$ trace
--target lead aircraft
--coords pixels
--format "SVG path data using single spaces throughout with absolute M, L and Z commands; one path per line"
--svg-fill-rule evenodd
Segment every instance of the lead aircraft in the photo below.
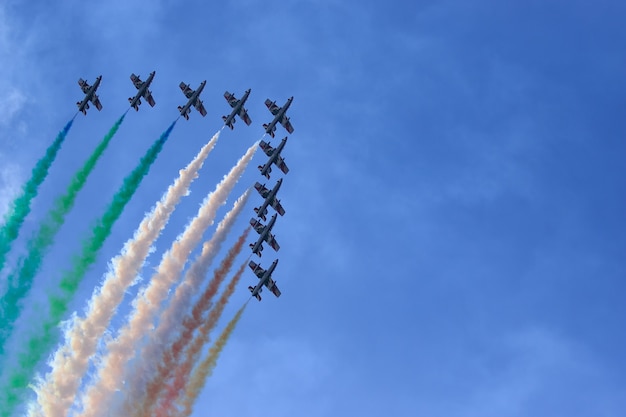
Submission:
M 194 106 L 203 117 L 206 116 L 207 112 L 203 105 L 203 102 L 199 98 L 199 96 L 206 84 L 206 80 L 200 84 L 197 90 L 194 91 L 188 84 L 181 82 L 179 86 L 180 88 L 188 99 L 188 102 L 183 106 L 178 106 L 179 113 L 187 120 L 189 120 L 189 115 L 191 106 Z
M 144 83 L 142 82 L 139 76 L 138 76 L 133 73 L 129 76 L 131 80 L 138 91 L 134 98 L 130 97 L 128 99 L 131 107 L 138 111 L 141 103 L 140 97 L 144 97 L 146 101 L 151 107 L 155 107 L 155 102 L 149 89 L 148 89 L 155 75 L 155 70 L 149 74 L 149 76 Z
M 234 129 L 235 117 L 237 115 L 249 126 L 252 122 L 244 106 L 245 103 L 252 89 L 247 89 L 241 99 L 239 100 L 231 93 L 227 91 L 223 94 L 225 98 L 233 109 L 229 116 L 222 116 L 225 125 L 229 127 L 231 130 Z
M 78 107 L 79 111 L 86 115 L 89 106 L 88 102 L 91 101 L 99 112 L 102 108 L 102 105 L 98 97 L 95 93 L 101 82 L 102 77 L 100 74 L 96 79 L 92 87 L 86 81 L 79 77 L 78 83 L 82 90 L 85 95 L 84 99 L 76 103 Z

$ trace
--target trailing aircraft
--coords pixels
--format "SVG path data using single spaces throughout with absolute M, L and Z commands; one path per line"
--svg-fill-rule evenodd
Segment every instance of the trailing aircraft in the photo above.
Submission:
M 263 249 L 262 243 L 265 241 L 277 252 L 280 248 L 279 244 L 276 241 L 274 236 L 271 232 L 277 218 L 277 214 L 274 214 L 268 224 L 264 226 L 261 222 L 253 218 L 249 222 L 259 235 L 258 239 L 255 243 L 251 243 L 249 246 L 252 248 L 252 252 L 256 254 L 260 257 L 262 256 L 261 253 Z
M 262 139 L 259 144 L 259 145 L 266 155 L 269 156 L 269 160 L 263 165 L 259 165 L 258 167 L 262 175 L 263 175 L 269 180 L 271 171 L 271 165 L 274 163 L 283 173 L 287 174 L 289 170 L 280 154 L 284 147 L 287 141 L 287 135 L 280 143 L 277 148 L 273 148 L 270 144 L 265 142 Z
M 281 178 L 276 184 L 272 190 L 267 189 L 264 184 L 262 185 L 258 182 L 256 182 L 254 187 L 265 200 L 261 206 L 254 208 L 254 210 L 261 219 L 265 221 L 266 219 L 266 215 L 268 211 L 267 207 L 270 206 L 274 208 L 278 214 L 282 216 L 286 213 L 280 202 L 276 197 L 278 191 L 282 183 L 283 179 Z
M 249 286 L 248 288 L 252 294 L 257 300 L 261 301 L 260 291 L 261 292 L 264 285 L 277 297 L 280 297 L 281 293 L 277 286 L 275 281 L 271 277 L 272 274 L 278 262 L 277 258 L 266 271 L 259 265 L 252 261 L 248 262 L 250 267 L 260 280 L 255 287 Z
M 289 134 L 293 133 L 294 129 L 290 122 L 290 119 L 286 116 L 286 112 L 291 104 L 293 100 L 293 95 L 287 101 L 283 107 L 278 106 L 275 101 L 271 101 L 270 99 L 266 99 L 265 104 L 268 108 L 270 112 L 274 115 L 274 119 L 268 124 L 263 124 L 266 133 L 273 137 L 275 136 L 276 124 L 279 123 L 286 129 Z

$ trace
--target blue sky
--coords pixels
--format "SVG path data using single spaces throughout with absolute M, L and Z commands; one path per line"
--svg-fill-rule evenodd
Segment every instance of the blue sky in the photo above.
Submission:
M 234 131 L 224 131 L 198 179 L 168 225 L 143 273 L 146 278 L 209 191 L 263 132 L 261 124 L 271 119 L 262 101 L 295 98 L 289 113 L 295 130 L 283 152 L 290 170 L 279 193 L 287 214 L 274 227 L 281 248 L 275 276 L 283 294 L 279 300 L 266 293 L 261 303 L 251 302 L 199 401 L 194 415 L 285 416 L 367 415 L 426 416 L 618 416 L 626 407 L 625 315 L 626 239 L 625 96 L 626 6 L 617 1 L 591 2 L 459 0 L 433 2 L 277 1 L 224 3 L 120 0 L 97 4 L 6 1 L 0 7 L 0 207 L 4 211 L 37 160 L 74 112 L 82 96 L 76 80 L 104 75 L 99 92 L 104 110 L 79 114 L 26 223 L 11 259 L 20 254 L 28 237 L 72 175 L 128 105 L 126 98 L 135 93 L 128 75 L 157 72 L 152 89 L 157 106 L 130 112 L 87 184 L 38 277 L 28 305 L 40 306 L 108 200 L 148 147 L 177 115 L 176 106 L 185 103 L 177 84 L 208 82 L 202 96 L 209 115 L 179 121 L 163 152 L 120 219 L 74 302 L 78 312 L 125 241 L 176 175 L 221 126 L 221 116 L 230 110 L 221 94 L 253 88 L 247 105 L 253 124 L 249 128 L 238 120 Z M 265 160 L 259 151 L 228 203 L 261 177 L 255 167 Z M 248 297 L 246 287 L 257 279 L 248 271 L 224 316 L 229 318 Z M 261 198 L 255 195 L 231 240 L 244 228 Z M 268 266 L 275 254 L 266 249 L 260 265 Z M 28 308 L 21 329 L 39 313 Z M 118 327 L 128 309 L 127 304 L 114 323 Z

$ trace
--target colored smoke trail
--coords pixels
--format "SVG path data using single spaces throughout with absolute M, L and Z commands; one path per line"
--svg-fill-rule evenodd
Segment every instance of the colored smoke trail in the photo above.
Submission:
M 94 291 L 84 318 L 73 317 L 66 331 L 64 345 L 57 350 L 51 362 L 52 370 L 37 388 L 38 400 L 41 410 L 31 408 L 29 416 L 44 415 L 48 417 L 66 416 L 73 403 L 82 378 L 88 367 L 90 357 L 95 354 L 98 343 L 116 310 L 122 301 L 126 290 L 132 285 L 150 251 L 152 245 L 168 221 L 170 216 L 183 196 L 187 195 L 191 184 L 198 174 L 209 154 L 216 144 L 219 136 L 219 131 L 200 151 L 187 167 L 179 172 L 179 176 L 157 203 L 151 212 L 145 216 L 135 233 L 133 238 L 127 241 L 121 253 L 113 259 L 102 285 Z
M 220 354 L 241 317 L 247 305 L 247 301 L 239 310 L 220 335 L 213 346 L 210 348 L 208 356 L 202 361 L 194 372 L 186 388 L 184 395 L 180 401 L 184 411 L 178 415 L 182 417 L 186 417 L 191 414 L 194 404 L 199 394 L 204 387 L 206 380 L 212 373 L 216 365 Z
M 30 212 L 30 206 L 31 202 L 37 195 L 39 187 L 48 175 L 48 171 L 55 159 L 73 123 L 74 119 L 73 117 L 59 133 L 54 141 L 47 149 L 45 154 L 36 164 L 31 173 L 31 177 L 22 187 L 22 193 L 12 202 L 9 210 L 5 217 L 5 223 L 0 229 L 0 271 L 3 269 L 7 254 L 11 248 L 11 244 L 17 237 L 24 220 Z
M 43 357 L 57 341 L 56 329 L 67 310 L 69 304 L 78 288 L 78 286 L 88 269 L 95 260 L 99 250 L 110 233 L 113 226 L 145 176 L 156 159 L 174 127 L 174 121 L 141 159 L 138 166 L 125 178 L 121 187 L 114 196 L 109 206 L 92 231 L 91 237 L 83 242 L 81 255 L 73 259 L 73 270 L 65 273 L 60 282 L 61 295 L 49 297 L 50 310 L 40 327 L 32 330 L 34 334 L 24 345 L 26 350 L 19 354 L 16 367 L 9 373 L 8 386 L 4 389 L 0 389 L 0 393 L 4 398 L 1 402 L 0 416 L 8 417 L 14 408 L 21 403 L 24 392 L 33 375 L 35 367 Z
M 166 391 L 162 401 L 163 409 L 168 413 L 172 413 L 174 409 L 173 402 L 180 396 L 181 392 L 189 383 L 189 377 L 195 364 L 201 355 L 203 347 L 208 343 L 210 334 L 217 324 L 217 322 L 222 315 L 224 309 L 230 298 L 234 292 L 248 262 L 249 257 L 239 268 L 218 300 L 214 308 L 210 310 L 209 315 L 206 319 L 194 322 L 195 329 L 200 328 L 197 336 L 191 340 L 188 338 L 183 342 L 189 346 L 184 359 L 181 363 L 176 363 L 173 369 L 174 376 L 167 386 Z M 222 276 L 218 279 L 223 280 L 228 271 L 221 271 Z M 170 415 L 168 414 L 159 414 L 162 415 Z
M 207 287 L 193 307 L 191 313 L 183 319 L 178 318 L 178 326 L 182 323 L 182 330 L 174 342 L 163 345 L 164 352 L 152 362 L 156 368 L 156 373 L 148 383 L 142 385 L 146 391 L 143 398 L 139 396 L 129 396 L 126 401 L 128 414 L 133 413 L 140 416 L 145 415 L 156 415 L 160 411 L 155 409 L 159 395 L 165 387 L 167 380 L 171 374 L 178 366 L 178 362 L 183 351 L 191 341 L 194 332 L 202 323 L 204 319 L 204 314 L 211 306 L 213 298 L 224 279 L 230 270 L 236 258 L 241 252 L 250 230 L 248 226 L 230 249 L 218 268 L 214 272 L 213 276 Z M 204 276 L 207 271 L 196 271 Z M 190 268 L 192 272 L 199 260 Z M 168 407 L 168 401 L 163 403 Z M 170 403 L 177 397 L 173 397 Z
M 209 268 L 235 222 L 245 206 L 250 193 L 249 188 L 234 204 L 232 209 L 227 213 L 219 224 L 211 239 L 205 242 L 201 252 L 188 270 L 183 280 L 176 290 L 166 309 L 160 316 L 157 328 L 151 336 L 148 344 L 143 347 L 139 356 L 139 362 L 135 369 L 127 369 L 125 378 L 126 382 L 126 415 L 142 408 L 142 399 L 147 397 L 146 392 L 146 387 L 157 379 L 163 364 L 163 357 L 179 330 L 182 319 L 189 309 L 193 298 L 201 289 L 201 285 L 207 274 Z M 236 254 L 240 252 L 248 233 L 248 227 L 228 256 L 234 261 Z M 234 255 L 231 252 L 236 251 Z
M 150 278 L 148 286 L 137 296 L 129 321 L 120 331 L 116 339 L 109 341 L 105 348 L 107 353 L 99 367 L 94 384 L 88 387 L 83 398 L 84 411 L 80 416 L 94 416 L 103 413 L 110 404 L 110 400 L 115 391 L 123 388 L 124 367 L 135 354 L 135 347 L 152 325 L 158 310 L 166 297 L 171 286 L 178 281 L 181 272 L 188 257 L 193 249 L 200 241 L 205 230 L 212 225 L 217 210 L 225 201 L 255 153 L 257 146 L 256 142 L 237 163 L 218 185 L 213 193 L 206 197 L 196 216 L 164 255 L 156 273 Z
M 125 112 L 115 123 L 99 144 L 83 166 L 75 173 L 65 194 L 56 199 L 54 206 L 47 214 L 46 218 L 41 224 L 37 233 L 28 243 L 28 256 L 19 258 L 18 265 L 19 272 L 14 272 L 9 275 L 9 288 L 0 305 L 0 321 L 3 322 L 3 327 L 0 331 L 0 356 L 4 355 L 4 345 L 11 335 L 14 325 L 22 310 L 20 302 L 30 291 L 35 276 L 39 270 L 46 252 L 52 244 L 57 233 L 65 221 L 65 217 L 73 207 L 78 193 L 82 189 L 100 157 L 104 152 L 123 121 L 126 114 Z

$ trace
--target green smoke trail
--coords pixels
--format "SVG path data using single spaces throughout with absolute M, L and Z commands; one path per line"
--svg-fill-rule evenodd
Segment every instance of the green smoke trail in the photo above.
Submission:
M 73 123 L 74 118 L 72 118 L 58 135 L 55 140 L 48 148 L 44 156 L 37 163 L 33 169 L 31 177 L 22 187 L 22 193 L 11 204 L 10 210 L 5 216 L 5 223 L 0 229 L 0 271 L 4 266 L 6 255 L 9 251 L 12 243 L 17 237 L 19 231 L 26 217 L 30 212 L 30 203 L 37 195 L 39 187 L 44 180 L 48 176 L 48 171 L 63 143 Z
M 34 372 L 36 366 L 44 355 L 57 343 L 58 335 L 55 330 L 66 312 L 69 304 L 87 270 L 96 259 L 99 250 L 110 233 L 115 222 L 118 218 L 154 162 L 174 127 L 175 120 L 141 159 L 139 164 L 130 175 L 125 178 L 123 184 L 114 196 L 112 201 L 103 215 L 96 224 L 89 239 L 83 241 L 81 254 L 73 259 L 73 270 L 65 273 L 60 282 L 61 296 L 49 296 L 50 310 L 40 329 L 36 329 L 36 336 L 31 337 L 26 343 L 24 351 L 19 354 L 17 366 L 8 377 L 8 386 L 0 390 L 0 395 L 4 395 L 4 400 L 0 400 L 0 416 L 9 417 L 16 406 L 21 403 L 23 395 Z
M 35 276 L 39 270 L 46 251 L 53 242 L 58 231 L 63 224 L 66 216 L 73 207 L 77 194 L 83 187 L 88 177 L 122 123 L 126 114 L 125 112 L 115 123 L 80 170 L 76 172 L 65 194 L 56 199 L 54 206 L 48 213 L 46 218 L 41 224 L 37 233 L 28 243 L 28 255 L 19 259 L 18 264 L 19 272 L 13 272 L 9 277 L 9 287 L 7 292 L 0 302 L 0 322 L 2 326 L 0 333 L 0 358 L 4 355 L 6 342 L 11 335 L 14 325 L 22 310 L 20 302 L 30 290 Z

